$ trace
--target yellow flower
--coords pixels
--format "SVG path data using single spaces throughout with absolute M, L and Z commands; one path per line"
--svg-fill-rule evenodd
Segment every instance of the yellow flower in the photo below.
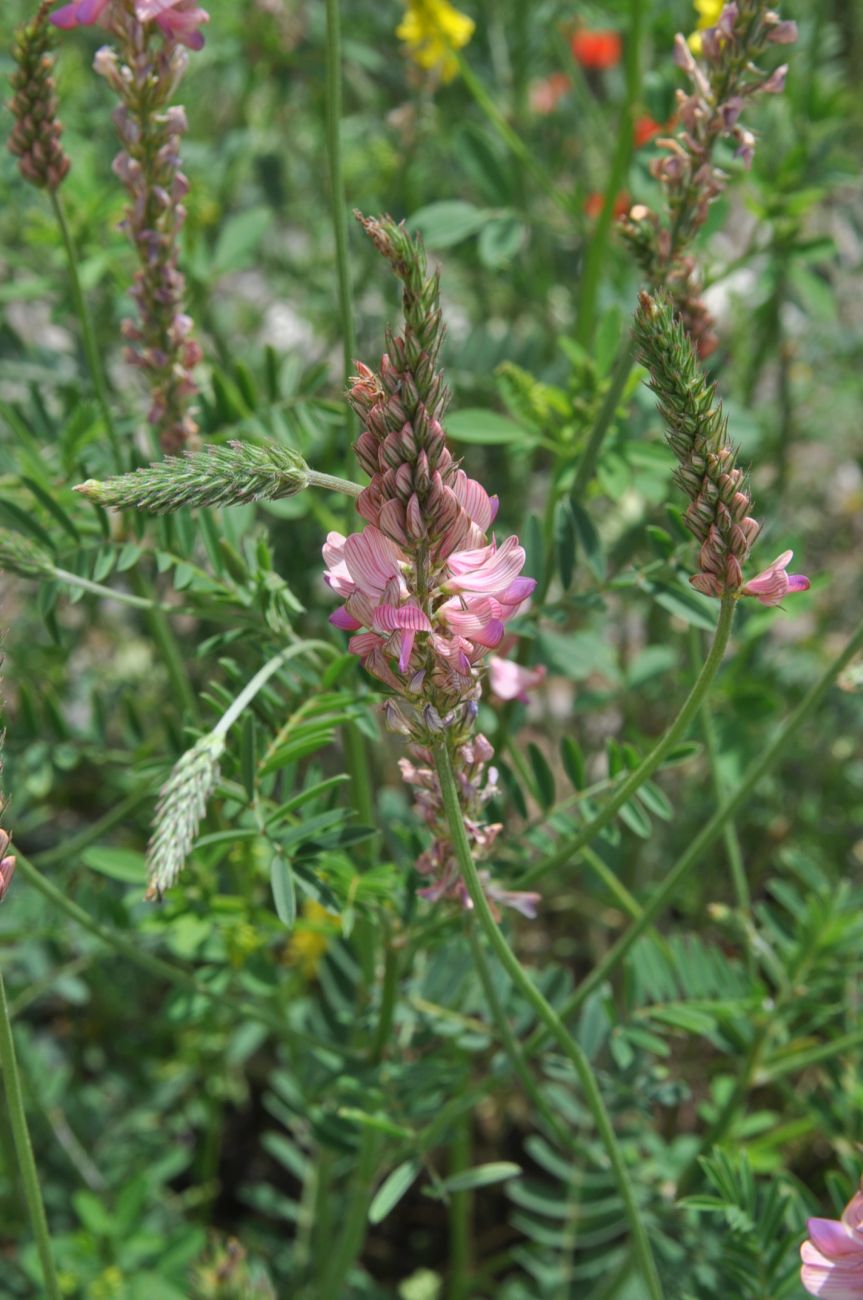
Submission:
M 451 5 L 448 0 L 407 0 L 407 8 L 403 19 L 396 30 L 397 37 L 406 43 L 410 55 L 419 66 L 438 72 L 443 83 L 451 81 L 458 72 L 458 61 L 454 53 L 469 42 L 475 29 L 474 21 Z
M 334 935 L 338 932 L 340 926 L 339 917 L 314 900 L 307 900 L 303 906 L 303 917 L 297 924 L 291 937 L 288 952 L 288 958 L 291 963 L 298 966 L 304 977 L 309 980 L 313 979 Z
M 699 15 L 699 20 L 697 26 L 698 30 L 689 36 L 688 43 L 694 55 L 699 56 L 702 51 L 702 41 L 700 32 L 717 24 L 725 4 L 725 0 L 693 0 L 694 6 Z

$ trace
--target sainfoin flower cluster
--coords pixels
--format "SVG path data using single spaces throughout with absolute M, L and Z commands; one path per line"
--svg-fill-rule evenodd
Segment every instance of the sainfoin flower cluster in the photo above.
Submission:
M 711 385 L 706 382 L 697 361 L 694 345 L 667 296 L 656 298 L 642 291 L 635 319 L 635 336 L 640 358 L 649 371 L 649 384 L 659 399 L 659 405 L 667 430 L 667 439 L 679 463 L 674 479 L 691 499 L 682 519 L 699 543 L 699 571 L 689 579 L 694 589 L 710 597 L 750 596 L 767 606 L 779 605 L 786 596 L 809 589 L 810 583 L 806 576 L 786 573 L 793 554 L 787 549 L 751 580 L 744 582 L 744 568 L 761 527 L 752 514 L 752 499 L 744 472 L 736 463 L 736 451 L 728 436 L 727 419 Z
M 796 24 L 782 20 L 760 0 L 740 0 L 724 4 L 704 0 L 696 5 L 702 17 L 695 47 L 701 57 L 697 59 L 682 33 L 675 37 L 674 60 L 688 79 L 690 89 L 677 91 L 676 133 L 656 139 L 660 151 L 649 167 L 662 187 L 669 212 L 666 222 L 642 203 L 632 208 L 622 230 L 653 287 L 662 286 L 671 294 L 701 357 L 707 357 L 718 345 L 709 311 L 703 301 L 696 263 L 687 248 L 705 221 L 711 204 L 723 190 L 728 177 L 713 157 L 719 140 L 730 142 L 745 167 L 752 165 L 756 139 L 741 118 L 747 106 L 757 95 L 781 93 L 788 68 L 784 64 L 769 73 L 758 68 L 757 62 L 771 45 L 784 45 L 796 40 Z
M 863 1182 L 860 1187 L 844 1210 L 840 1220 L 810 1218 L 808 1222 L 808 1238 L 801 1247 L 801 1281 L 808 1294 L 839 1300 L 863 1300 Z
M 127 360 L 140 369 L 148 380 L 150 395 L 148 416 L 165 451 L 174 452 L 195 444 L 197 427 L 189 404 L 197 390 L 192 373 L 203 353 L 193 336 L 193 322 L 184 309 L 185 281 L 179 267 L 179 236 L 185 220 L 184 202 L 189 184 L 181 168 L 179 145 L 187 127 L 185 111 L 170 102 L 188 64 L 187 46 L 198 50 L 204 42 L 198 27 L 209 18 L 206 11 L 187 0 L 77 0 L 52 14 L 52 22 L 63 28 L 101 23 L 116 36 L 118 48 L 102 47 L 95 56 L 94 67 L 119 97 L 114 119 L 123 148 L 114 161 L 114 172 L 126 189 L 130 199 L 122 225 L 134 245 L 140 264 L 131 293 L 138 309 L 138 320 L 123 322 Z
M 331 532 L 324 548 L 327 583 L 345 602 L 330 621 L 352 634 L 348 647 L 393 694 L 385 707 L 389 727 L 409 737 L 411 758 L 401 765 L 405 779 L 417 788 L 416 809 L 434 832 L 434 844 L 417 865 L 431 881 L 422 893 L 429 899 L 454 898 L 470 906 L 449 842 L 430 746 L 445 738 L 456 773 L 469 840 L 477 860 L 487 857 L 500 828 L 482 824 L 481 809 L 496 788 L 491 745 L 474 731 L 483 660 L 503 639 L 506 625 L 533 592 L 535 581 L 522 575 L 526 553 L 514 535 L 499 543 L 490 533 L 499 502 L 458 466 L 447 446 L 441 421 L 449 398 L 437 360 L 443 336 L 437 275 L 427 276 L 422 246 L 388 218 L 362 220 L 367 232 L 404 282 L 405 335 L 390 337 L 378 373 L 361 364 L 348 397 L 364 426 L 354 450 L 370 481 L 356 503 L 366 527 L 347 537 Z M 505 894 L 487 882 L 488 897 L 530 910 L 537 896 Z
M 9 150 L 18 158 L 21 174 L 33 185 L 53 191 L 57 190 L 69 171 L 70 162 L 60 143 L 62 128 L 57 112 L 58 106 L 53 77 L 54 60 L 50 47 L 50 31 L 45 20 L 52 0 L 43 0 L 32 22 L 24 25 L 16 35 L 13 52 L 16 67 L 11 82 L 14 95 L 9 106 L 14 118 L 14 126 L 9 138 Z

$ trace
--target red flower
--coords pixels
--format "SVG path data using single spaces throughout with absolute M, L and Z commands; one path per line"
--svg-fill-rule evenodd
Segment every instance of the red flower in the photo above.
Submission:
M 642 115 L 635 120 L 633 135 L 634 148 L 640 148 L 661 131 L 663 127 L 648 115 Z
M 616 32 L 609 30 L 591 30 L 584 28 L 578 28 L 571 38 L 572 53 L 577 62 L 584 68 L 600 70 L 613 67 L 620 63 L 622 47 L 620 35 Z
M 600 192 L 591 192 L 584 201 L 584 211 L 589 218 L 593 220 L 599 218 L 604 202 L 604 194 Z M 613 212 L 614 219 L 618 219 L 627 214 L 630 207 L 630 198 L 624 191 L 616 196 L 614 203 Z

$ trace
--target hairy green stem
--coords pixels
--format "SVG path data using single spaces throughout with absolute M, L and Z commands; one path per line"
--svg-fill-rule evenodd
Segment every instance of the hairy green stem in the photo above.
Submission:
M 53 568 L 52 573 L 53 578 L 57 581 L 138 609 L 147 610 L 160 610 L 164 612 L 176 612 L 171 606 L 163 605 L 148 598 L 116 590 L 72 572 L 59 568 Z
M 630 18 L 625 51 L 625 70 L 626 92 L 618 123 L 618 132 L 602 207 L 588 245 L 581 277 L 577 316 L 576 337 L 585 347 L 589 347 L 594 332 L 599 288 L 606 261 L 616 201 L 623 187 L 632 154 L 635 111 L 641 91 L 640 57 L 645 6 L 644 0 L 630 0 L 629 9 Z
M 580 1045 L 569 1033 L 560 1017 L 533 982 L 512 951 L 493 916 L 474 862 L 465 829 L 450 756 L 444 739 L 435 744 L 436 767 L 453 848 L 479 924 L 495 954 L 513 983 L 538 1016 L 544 1031 L 552 1036 L 573 1066 L 609 1161 L 630 1229 L 633 1254 L 638 1262 L 643 1281 L 652 1300 L 662 1300 L 663 1293 L 647 1235 L 636 1202 L 629 1174 L 590 1064 Z
M 73 300 L 81 327 L 83 342 L 91 379 L 110 442 L 116 467 L 122 469 L 122 458 L 119 441 L 110 406 L 102 361 L 91 318 L 78 273 L 77 255 L 62 198 L 58 190 L 52 190 L 50 196 L 53 209 L 60 229 L 65 252 Z
M 43 1276 L 46 1300 L 61 1300 L 61 1293 L 55 1266 L 51 1239 L 45 1213 L 38 1173 L 29 1134 L 3 977 L 0 971 L 0 1065 L 4 1082 L 6 1106 L 12 1131 L 25 1196 Z
M 861 621 L 845 648 L 829 665 L 774 735 L 759 757 L 750 764 L 735 791 L 724 799 L 712 817 L 693 840 L 643 907 L 641 916 L 616 942 L 564 1004 L 560 1015 L 566 1017 L 579 1010 L 591 994 L 607 980 L 649 925 L 666 907 L 690 872 L 701 863 L 707 850 L 720 836 L 726 823 L 753 795 L 758 784 L 770 770 L 838 675 L 863 647 L 863 621 Z M 548 1036 L 548 1031 L 540 1025 L 525 1045 L 526 1054 L 536 1051 Z
M 364 489 L 362 485 L 339 477 L 327 474 L 307 468 L 306 475 L 309 485 L 355 497 L 359 496 Z
M 710 650 L 700 673 L 678 714 L 653 748 L 630 774 L 596 816 L 575 835 L 547 857 L 527 872 L 524 881 L 532 881 L 552 870 L 564 865 L 612 821 L 619 810 L 656 771 L 668 753 L 681 737 L 699 709 L 720 666 L 729 639 L 736 601 L 733 597 L 724 597 Z

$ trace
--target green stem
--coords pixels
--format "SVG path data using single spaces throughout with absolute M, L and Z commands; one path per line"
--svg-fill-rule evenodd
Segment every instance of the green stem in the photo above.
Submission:
M 347 214 L 341 150 L 342 84 L 341 51 L 341 24 L 339 0 L 326 0 L 326 132 L 331 196 L 343 348 L 344 380 L 346 384 L 352 371 L 355 352 L 355 344 L 352 302 L 352 291 L 348 250 Z
M 351 481 L 307 468 L 306 475 L 309 485 L 341 493 L 357 498 L 364 490 L 362 485 Z
M 55 1267 L 50 1233 L 48 1228 L 38 1175 L 28 1129 L 4 982 L 0 971 L 0 1064 L 5 1086 L 6 1103 L 31 1223 L 44 1279 L 45 1293 L 49 1300 L 61 1300 L 61 1293 Z
M 377 1027 L 370 1053 L 371 1063 L 378 1063 L 382 1060 L 389 1042 L 398 991 L 399 955 L 392 942 L 391 935 L 386 930 L 384 942 L 384 968 L 381 991 L 381 1002 Z
M 453 849 L 479 923 L 490 945 L 515 986 L 537 1014 L 544 1030 L 554 1038 L 573 1066 L 612 1169 L 630 1229 L 633 1253 L 638 1261 L 642 1276 L 651 1300 L 662 1300 L 663 1293 L 647 1235 L 636 1202 L 629 1174 L 589 1061 L 577 1041 L 571 1037 L 561 1019 L 533 982 L 510 948 L 492 914 L 473 859 L 466 833 L 449 752 L 444 741 L 438 740 L 435 745 L 436 766 Z
M 722 601 L 719 617 L 710 650 L 700 673 L 680 711 L 657 743 L 621 785 L 597 815 L 578 833 L 529 871 L 523 879 L 530 882 L 552 870 L 564 865 L 613 820 L 619 810 L 655 772 L 669 752 L 685 732 L 690 722 L 700 707 L 719 668 L 729 639 L 736 601 L 733 597 L 725 597 Z
M 738 910 L 748 919 L 751 912 L 751 899 L 741 845 L 733 819 L 729 819 L 723 830 L 723 838 L 728 859 Z M 716 801 L 721 802 L 726 792 L 720 769 L 720 752 L 716 728 L 709 702 L 704 700 L 701 710 L 701 725 Z M 692 629 L 690 642 L 693 664 L 697 666 L 700 656 L 700 639 L 696 630 Z M 747 949 L 747 961 L 750 974 L 754 974 L 755 966 L 754 954 L 750 945 Z
M 628 382 L 634 364 L 635 342 L 630 334 L 622 344 L 611 375 L 609 386 L 589 437 L 579 460 L 570 494 L 575 504 L 580 504 L 593 477 L 601 448 L 615 415 L 619 402 Z
M 625 55 L 626 96 L 621 110 L 615 147 L 601 211 L 597 219 L 592 238 L 588 245 L 581 281 L 578 305 L 576 337 L 583 346 L 589 347 L 594 332 L 598 293 L 602 275 L 605 268 L 616 200 L 622 189 L 632 154 L 635 110 L 641 91 L 640 55 L 645 4 L 643 0 L 630 0 L 630 20 Z
M 471 947 L 474 961 L 498 1035 L 504 1046 L 510 1064 L 521 1084 L 526 1096 L 532 1104 L 537 1114 L 541 1115 L 561 1147 L 573 1150 L 578 1150 L 576 1141 L 567 1129 L 562 1126 L 546 1101 L 539 1085 L 529 1070 L 496 991 L 482 946 L 471 918 L 467 918 L 466 930 Z
M 60 229 L 65 251 L 73 300 L 82 330 L 83 343 L 92 382 L 111 446 L 116 468 L 122 470 L 122 459 L 119 440 L 111 412 L 102 362 L 91 318 L 83 292 L 78 272 L 77 255 L 60 192 L 52 189 L 50 197 L 54 212 Z
M 342 1300 L 349 1293 L 345 1286 L 346 1279 L 361 1250 L 365 1235 L 371 1188 L 376 1174 L 381 1140 L 380 1135 L 365 1129 L 360 1142 L 360 1150 L 347 1210 L 347 1216 L 341 1240 L 325 1272 L 317 1300 Z
M 53 568 L 52 577 L 57 581 L 138 609 L 149 610 L 159 610 L 163 612 L 175 612 L 172 607 L 160 604 L 148 598 L 134 595 L 113 589 L 74 573 L 60 568 Z
M 448 1300 L 467 1300 L 470 1290 L 472 1194 L 466 1189 L 453 1192 L 450 1197 L 449 1210 L 450 1243 Z M 471 1129 L 470 1114 L 464 1113 L 456 1122 L 450 1144 L 449 1174 L 452 1176 L 463 1172 L 470 1167 L 471 1155 Z
M 707 850 L 721 834 L 726 823 L 753 795 L 758 784 L 770 770 L 838 675 L 863 646 L 863 622 L 861 622 L 844 649 L 831 663 L 778 730 L 761 755 L 750 764 L 735 791 L 724 799 L 712 817 L 691 843 L 643 908 L 642 915 L 619 939 L 564 1004 L 561 1015 L 567 1017 L 580 1009 L 591 994 L 607 980 L 651 922 L 662 912 L 688 874 L 703 861 Z M 548 1034 L 541 1025 L 524 1046 L 528 1054 L 537 1050 Z
M 538 184 L 570 219 L 574 212 L 573 205 L 568 196 L 558 188 L 542 166 L 536 160 L 535 154 L 504 118 L 493 99 L 477 77 L 464 57 L 456 51 L 461 76 L 467 89 L 502 141 L 522 164 Z

